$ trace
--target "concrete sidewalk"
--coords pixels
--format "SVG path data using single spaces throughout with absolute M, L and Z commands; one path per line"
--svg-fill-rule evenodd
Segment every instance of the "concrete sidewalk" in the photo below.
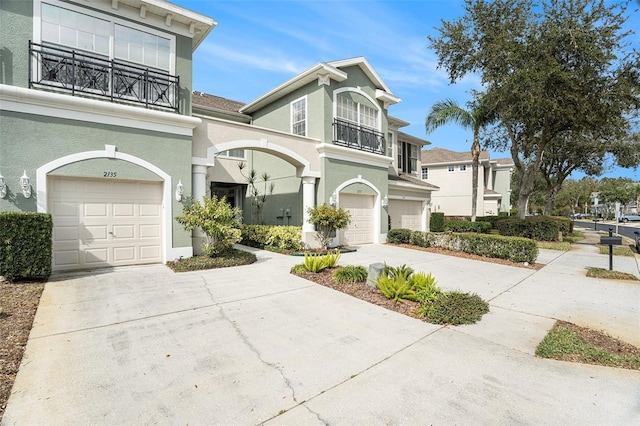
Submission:
M 117 269 L 106 273 L 58 275 L 46 285 L 26 351 L 2 424 L 386 424 L 529 424 L 536 423 L 601 424 L 640 424 L 640 372 L 546 360 L 533 357 L 535 347 L 558 318 L 603 330 L 640 345 L 640 284 L 585 278 L 585 269 L 590 266 L 608 267 L 608 259 L 587 246 L 565 253 L 542 250 L 538 261 L 548 264 L 539 271 L 423 252 L 386 245 L 366 245 L 354 253 L 344 253 L 339 264 L 367 264 L 382 261 L 433 273 L 442 288 L 475 292 L 491 302 L 491 311 L 478 324 L 460 327 L 442 327 L 415 320 L 290 275 L 288 270 L 301 259 L 257 250 L 259 261 L 251 266 L 178 274 L 161 265 Z M 615 269 L 639 275 L 635 258 L 614 258 Z

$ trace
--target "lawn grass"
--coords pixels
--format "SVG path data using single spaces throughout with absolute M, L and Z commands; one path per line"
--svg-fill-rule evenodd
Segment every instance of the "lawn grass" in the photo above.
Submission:
M 563 240 L 572 243 L 583 240 L 585 237 L 584 233 L 579 231 L 573 231 L 571 235 L 565 236 L 564 235 Z
M 634 253 L 629 246 L 614 246 L 613 249 L 613 255 L 616 256 L 626 256 L 630 257 L 634 256 Z M 609 255 L 609 246 L 607 245 L 597 245 L 601 254 Z
M 625 280 L 633 280 L 638 281 L 639 279 L 635 276 L 631 274 L 617 271 L 611 271 L 606 269 L 593 267 L 588 269 L 586 276 L 588 277 L 608 279 Z
M 541 342 L 536 349 L 536 355 L 545 358 L 622 368 L 640 370 L 640 350 L 632 346 L 611 337 L 603 333 L 579 327 L 569 323 L 557 322 Z M 601 345 L 600 342 L 607 342 Z
M 564 251 L 569 251 L 571 248 L 571 243 L 567 241 L 558 242 L 544 241 L 537 241 L 537 245 L 539 249 L 546 249 Z
M 167 262 L 166 265 L 175 272 L 185 272 L 210 269 L 245 265 L 253 263 L 257 260 L 253 253 L 235 249 L 232 249 L 226 253 L 216 257 L 211 257 L 204 255 L 200 255 L 187 258 L 182 258 Z

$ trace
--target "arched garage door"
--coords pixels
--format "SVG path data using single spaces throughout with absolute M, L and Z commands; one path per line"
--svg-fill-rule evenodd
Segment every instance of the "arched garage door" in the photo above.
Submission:
M 53 220 L 53 270 L 66 270 L 162 262 L 162 182 L 156 182 L 76 178 L 49 177 L 49 189 L 48 204 Z
M 373 243 L 374 239 L 374 203 L 375 197 L 368 195 L 360 195 L 341 193 L 339 197 L 339 203 L 341 207 L 349 211 L 351 218 L 351 222 L 346 229 L 341 232 L 340 237 L 340 243 L 344 245 L 356 245 L 369 243 Z

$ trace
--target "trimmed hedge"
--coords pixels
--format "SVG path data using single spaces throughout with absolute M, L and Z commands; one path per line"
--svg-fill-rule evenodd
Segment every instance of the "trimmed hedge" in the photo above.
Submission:
M 51 214 L 16 212 L 2 212 L 0 216 L 0 275 L 10 279 L 47 278 L 51 275 L 52 267 L 52 232 L 53 226 Z
M 445 216 L 443 212 L 433 212 L 431 213 L 430 222 L 430 231 L 433 232 L 441 232 L 445 231 Z
M 491 223 L 482 221 L 473 222 L 467 221 L 445 221 L 445 231 L 458 232 L 467 232 L 488 233 L 492 227 Z
M 269 225 L 243 225 L 241 226 L 242 236 L 241 244 L 258 248 L 263 248 L 268 246 L 275 247 L 282 250 L 293 251 L 299 251 L 303 249 L 301 238 L 303 228 L 295 226 Z
M 544 216 L 529 216 L 524 219 L 514 218 L 504 219 L 497 222 L 496 226 L 502 235 L 529 238 L 539 241 L 558 241 L 559 231 L 566 235 L 573 233 L 573 222 L 568 218 Z
M 412 231 L 408 229 L 398 228 L 400 229 L 392 229 L 388 231 L 387 236 L 387 242 L 394 244 L 410 244 L 410 239 Z
M 536 242 L 530 239 L 525 238 L 473 233 L 436 233 L 430 232 L 412 231 L 409 240 L 410 244 L 422 247 L 432 247 L 441 248 L 454 251 L 460 251 L 486 257 L 507 259 L 516 262 L 525 262 L 534 263 L 538 254 L 538 248 Z

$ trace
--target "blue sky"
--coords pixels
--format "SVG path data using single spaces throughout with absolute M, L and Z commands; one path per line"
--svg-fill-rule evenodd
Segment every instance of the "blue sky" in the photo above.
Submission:
M 463 15 L 462 1 L 450 0 L 377 1 L 371 0 L 278 1 L 274 0 L 251 1 L 237 0 L 172 0 L 172 2 L 215 19 L 219 23 L 194 53 L 193 89 L 247 103 L 317 63 L 361 56 L 365 57 L 396 96 L 401 97 L 402 103 L 391 106 L 390 114 L 413 124 L 402 129 L 406 133 L 431 141 L 431 146 L 460 151 L 469 150 L 472 134 L 454 125 L 445 126 L 427 135 L 424 129 L 424 119 L 431 105 L 437 101 L 452 98 L 464 105 L 471 97 L 471 89 L 480 89 L 478 77 L 469 76 L 451 86 L 445 72 L 437 69 L 437 57 L 428 48 L 427 35 L 435 35 L 441 19 L 452 20 Z M 626 176 L 640 180 L 640 170 L 613 169 L 606 176 Z M 629 28 L 640 28 L 640 12 L 635 12 L 628 24 Z M 492 158 L 509 157 L 508 152 L 491 152 Z M 635 35 L 632 43 L 640 48 L 640 39 Z

